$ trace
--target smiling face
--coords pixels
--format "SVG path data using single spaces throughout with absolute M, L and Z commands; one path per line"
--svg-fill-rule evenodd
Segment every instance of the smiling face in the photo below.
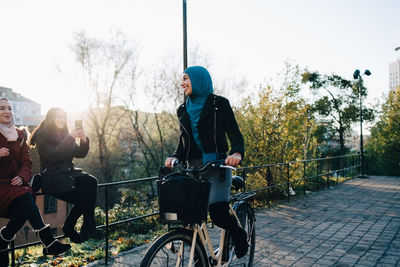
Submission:
M 182 79 L 181 86 L 184 91 L 185 95 L 188 96 L 192 95 L 192 88 L 191 81 L 188 74 L 184 73 L 183 74 Z
M 54 125 L 59 129 L 63 129 L 65 127 L 66 123 L 66 117 L 65 113 L 59 110 L 57 110 L 55 116 L 54 121 Z
M 8 124 L 13 121 L 13 116 L 11 103 L 7 100 L 5 99 L 1 99 L 0 102 L 0 123 L 7 124 Z

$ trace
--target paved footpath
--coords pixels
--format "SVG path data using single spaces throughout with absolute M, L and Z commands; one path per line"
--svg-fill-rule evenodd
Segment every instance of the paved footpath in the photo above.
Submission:
M 287 202 L 283 202 L 274 205 L 269 208 L 257 211 L 256 216 L 256 249 L 254 266 L 329 266 L 400 266 L 400 177 L 391 177 L 371 176 L 367 178 L 350 180 L 343 184 L 333 188 L 310 193 L 305 197 L 296 197 Z M 111 259 L 108 266 L 138 266 L 141 258 L 148 246 L 140 246 Z M 104 266 L 104 261 L 90 264 L 90 266 Z

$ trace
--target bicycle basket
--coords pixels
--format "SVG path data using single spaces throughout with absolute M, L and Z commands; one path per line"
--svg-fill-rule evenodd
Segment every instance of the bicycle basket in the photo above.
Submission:
M 169 223 L 173 222 L 182 223 L 200 223 L 207 218 L 208 201 L 211 184 L 210 182 L 202 181 L 177 173 L 167 175 L 164 179 L 157 181 L 159 203 L 160 219 L 162 223 Z

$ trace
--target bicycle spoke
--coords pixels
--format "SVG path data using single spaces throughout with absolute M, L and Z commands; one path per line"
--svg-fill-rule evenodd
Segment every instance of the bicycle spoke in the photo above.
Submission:
M 196 247 L 192 266 L 188 266 L 190 260 L 191 238 L 191 234 L 183 234 L 180 232 L 171 232 L 162 237 L 149 248 L 148 255 L 142 260 L 141 266 L 152 267 L 201 267 L 205 266 L 206 257 L 202 253 L 201 249 L 197 245 Z

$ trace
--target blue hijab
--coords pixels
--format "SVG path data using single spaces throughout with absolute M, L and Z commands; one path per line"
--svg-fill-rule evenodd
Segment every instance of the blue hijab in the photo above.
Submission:
M 192 88 L 192 93 L 186 100 L 186 109 L 189 115 L 190 119 L 193 136 L 196 143 L 204 155 L 204 150 L 201 144 L 197 127 L 203 107 L 208 96 L 213 93 L 213 88 L 212 81 L 211 77 L 209 73 L 204 67 L 198 66 L 193 66 L 188 68 L 184 71 L 189 77 L 191 82 Z

